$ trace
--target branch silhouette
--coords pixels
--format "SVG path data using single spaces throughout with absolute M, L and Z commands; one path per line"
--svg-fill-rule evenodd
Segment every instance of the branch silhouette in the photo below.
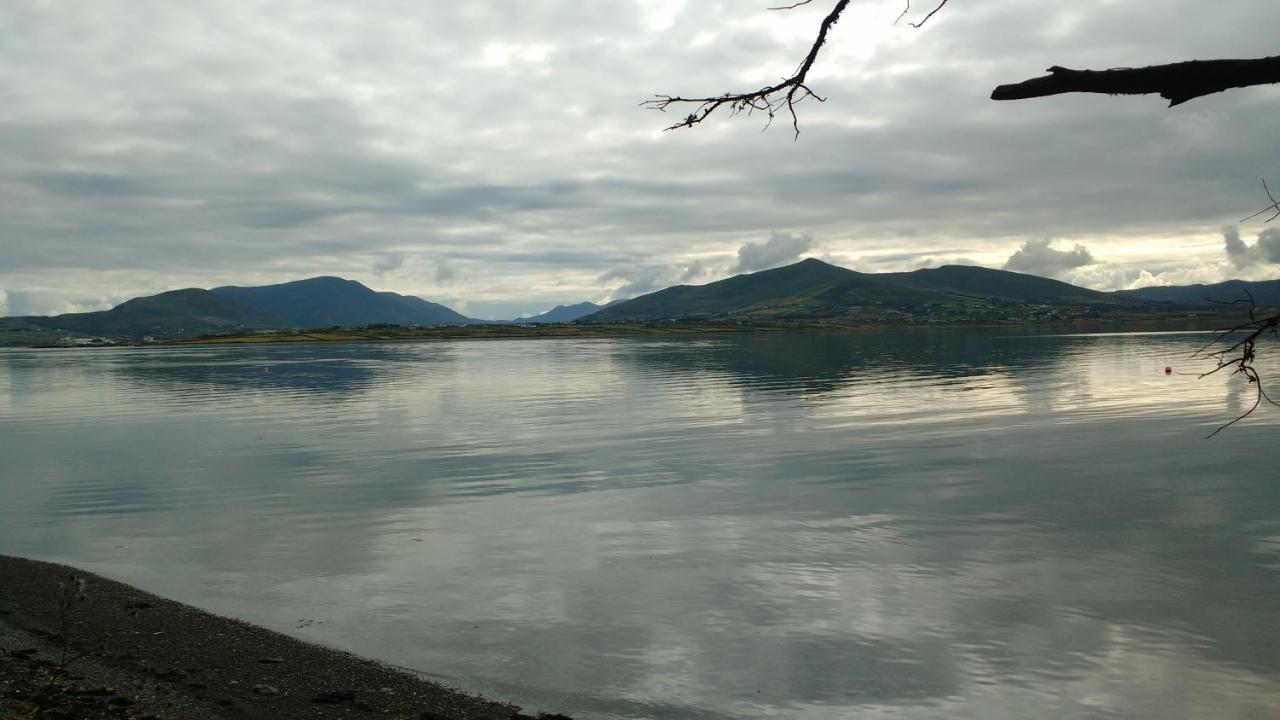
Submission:
M 1000 85 L 991 94 L 992 100 L 1014 100 L 1036 98 L 1065 93 L 1100 93 L 1114 95 L 1157 94 L 1170 101 L 1170 107 L 1207 95 L 1231 89 L 1256 85 L 1280 83 L 1280 56 L 1253 59 L 1196 60 L 1137 68 L 1116 68 L 1104 70 L 1074 70 L 1059 66 L 1049 67 L 1048 75 L 1012 84 Z
M 808 75 L 827 40 L 830 32 L 850 4 L 850 0 L 837 0 L 831 10 L 824 18 L 809 50 L 792 75 L 772 84 L 750 92 L 730 92 L 714 96 L 694 97 L 659 95 L 641 105 L 664 112 L 676 105 L 694 105 L 694 109 L 682 120 L 666 128 L 667 131 L 691 127 L 704 121 L 720 108 L 727 108 L 730 115 L 761 113 L 767 114 L 766 128 L 770 126 L 778 113 L 786 111 L 797 139 L 800 131 L 795 105 L 809 98 L 824 102 L 825 98 L 817 94 L 807 84 Z M 942 1 L 918 23 L 908 23 L 914 28 L 920 28 L 950 1 Z M 770 7 L 772 11 L 787 11 L 811 4 L 814 0 L 800 0 L 789 5 Z M 911 9 L 908 1 L 898 21 Z
M 1198 375 L 1202 379 L 1230 368 L 1232 373 L 1244 375 L 1249 383 L 1257 388 L 1254 402 L 1249 409 L 1234 419 L 1220 426 L 1206 437 L 1211 438 L 1253 414 L 1264 401 L 1280 408 L 1280 404 L 1272 399 L 1264 389 L 1261 376 L 1254 365 L 1257 342 L 1268 333 L 1280 340 L 1280 313 L 1259 319 L 1256 315 L 1257 305 L 1252 293 L 1245 289 L 1246 298 L 1229 301 L 1208 300 L 1220 304 L 1249 304 L 1249 321 L 1235 326 L 1218 330 L 1213 339 L 1192 354 L 1192 358 L 1208 358 L 1216 363 L 1214 368 Z M 1222 348 L 1234 336 L 1242 332 L 1248 333 L 1242 338 Z M 1215 346 L 1221 349 L 1210 352 Z

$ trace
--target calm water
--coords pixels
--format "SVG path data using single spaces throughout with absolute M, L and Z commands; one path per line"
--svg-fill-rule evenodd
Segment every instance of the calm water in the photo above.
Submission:
M 199 606 L 422 671 L 464 688 L 583 718 L 874 717 L 921 718 L 1272 718 L 1280 714 L 1280 412 L 1273 408 L 1210 441 L 1203 436 L 1252 401 L 1241 382 L 1162 374 L 1165 364 L 1190 372 L 1204 367 L 1185 358 L 1202 338 L 1190 335 L 1016 338 L 942 333 L 834 336 L 781 335 L 686 341 L 516 341 L 195 349 L 0 351 L 0 552 L 71 562 Z

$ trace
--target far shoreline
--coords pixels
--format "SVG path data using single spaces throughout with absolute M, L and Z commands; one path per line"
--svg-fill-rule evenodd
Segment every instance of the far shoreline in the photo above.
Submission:
M 604 324 L 584 323 L 555 323 L 532 325 L 492 324 L 417 327 L 383 326 L 274 331 L 161 339 L 146 342 L 131 338 L 108 338 L 108 342 L 90 345 L 67 345 L 51 343 L 9 344 L 11 348 L 73 349 L 123 347 L 172 347 L 225 345 L 259 345 L 313 343 L 403 343 L 466 340 L 605 339 L 691 339 L 742 334 L 912 332 L 1021 331 L 1028 335 L 1125 333 L 1132 332 L 1213 332 L 1238 323 L 1238 315 L 1220 312 L 1188 314 L 1184 312 L 1163 311 L 1156 313 L 1131 313 L 1052 320 L 1008 318 L 965 321 L 880 322 L 827 320 L 718 320 Z

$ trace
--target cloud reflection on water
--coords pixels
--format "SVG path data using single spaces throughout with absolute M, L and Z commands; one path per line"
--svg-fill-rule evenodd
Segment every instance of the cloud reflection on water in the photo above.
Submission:
M 1279 711 L 1280 631 L 1274 620 L 1276 511 L 1280 495 L 1271 482 L 1276 418 L 1270 414 L 1208 443 L 1202 436 L 1224 413 L 1224 383 L 1162 374 L 1169 357 L 1184 357 L 1196 338 L 1001 338 L 975 333 L 912 334 L 742 336 L 695 342 L 468 342 L 399 346 L 316 346 L 184 352 L 5 353 L 0 356 L 9 409 L 0 419 L 0 447 L 11 470 L 0 477 L 0 549 L 79 562 L 160 592 L 384 659 L 440 673 L 453 682 L 584 717 L 890 714 L 908 717 L 1189 717 L 1215 706 L 1227 717 Z M 249 370 L 293 363 L 306 371 L 262 381 Z M 300 616 L 323 622 L 297 630 Z

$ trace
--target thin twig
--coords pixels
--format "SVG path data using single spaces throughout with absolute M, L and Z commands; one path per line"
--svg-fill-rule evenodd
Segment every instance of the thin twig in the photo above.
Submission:
M 918 23 L 907 23 L 910 27 L 918 29 L 922 27 L 938 12 L 950 1 L 948 0 L 940 0 L 942 1 Z
M 681 121 L 665 129 L 669 130 L 690 127 L 702 122 L 719 108 L 727 106 L 731 114 L 763 112 L 769 117 L 766 126 L 771 124 L 777 113 L 785 109 L 789 113 L 795 136 L 799 136 L 798 117 L 795 110 L 795 104 L 811 97 L 822 103 L 825 99 L 817 94 L 806 84 L 807 76 L 827 38 L 829 32 L 849 4 L 850 0 L 838 0 L 833 9 L 823 20 L 813 44 L 793 75 L 775 84 L 748 93 L 727 93 L 715 96 L 686 98 L 680 96 L 658 95 L 654 100 L 646 101 L 643 105 L 663 111 L 675 104 L 695 104 L 696 108 Z M 812 0 L 802 0 L 792 5 L 773 9 L 785 10 L 806 5 Z
M 1191 358 L 1206 358 L 1214 360 L 1216 364 L 1213 368 L 1200 374 L 1201 379 L 1229 368 L 1235 373 L 1243 374 L 1248 382 L 1257 388 L 1255 400 L 1249 409 L 1234 419 L 1220 426 L 1206 437 L 1210 438 L 1250 416 L 1264 401 L 1280 407 L 1265 391 L 1260 375 L 1254 365 L 1257 341 L 1269 331 L 1280 340 L 1280 314 L 1258 319 L 1255 314 L 1257 307 L 1253 294 L 1245 289 L 1247 298 L 1230 303 L 1223 301 L 1212 301 L 1221 304 L 1249 304 L 1249 321 L 1217 332 L 1213 339 L 1192 354 Z M 1245 337 L 1222 349 L 1211 352 L 1206 351 L 1226 341 L 1227 337 L 1246 330 L 1250 331 Z
M 1268 223 L 1280 217 L 1280 202 L 1272 194 L 1264 178 L 1262 181 L 1264 191 L 1271 202 L 1269 206 L 1241 220 L 1240 222 L 1245 222 L 1268 212 L 1274 211 L 1271 217 L 1267 218 L 1264 222 Z
M 767 114 L 766 129 L 770 126 L 778 113 L 784 110 L 789 114 L 795 137 L 799 137 L 798 117 L 795 106 L 805 99 L 812 98 L 820 102 L 826 101 L 806 84 L 808 75 L 832 28 L 838 21 L 851 0 L 837 0 L 832 9 L 822 21 L 816 37 L 807 54 L 792 75 L 772 84 L 751 92 L 733 93 L 702 97 L 687 97 L 656 94 L 655 99 L 640 103 L 644 106 L 664 112 L 673 105 L 694 105 L 694 109 L 682 120 L 664 129 L 669 131 L 693 126 L 702 122 L 720 108 L 727 107 L 730 115 L 760 113 Z M 912 28 L 920 28 L 945 6 L 950 0 L 942 0 L 919 23 L 908 23 Z M 787 11 L 811 4 L 814 0 L 797 0 L 793 3 L 767 8 L 774 11 Z M 905 7 L 894 23 L 900 22 L 910 9 L 910 0 L 904 0 Z

